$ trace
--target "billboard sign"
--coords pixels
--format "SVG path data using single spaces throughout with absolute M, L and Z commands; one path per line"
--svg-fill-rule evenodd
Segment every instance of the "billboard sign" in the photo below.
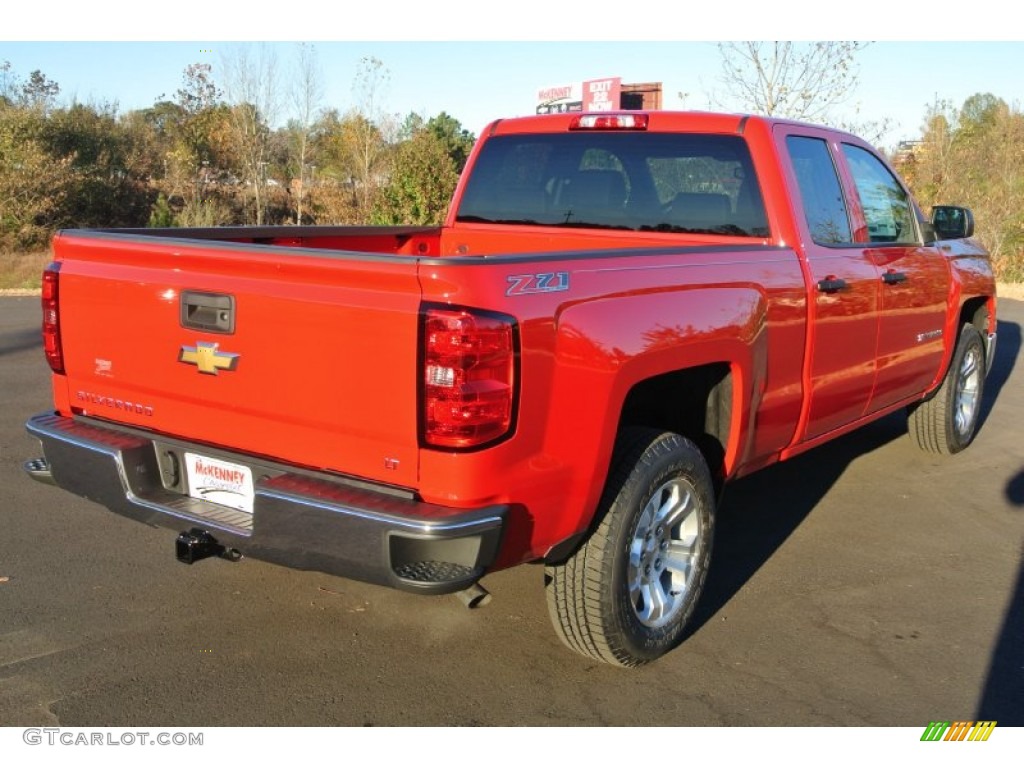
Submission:
M 549 114 L 581 111 L 583 107 L 583 92 L 581 84 L 568 84 L 563 85 L 543 87 L 538 90 L 537 99 L 536 114 Z
M 610 111 L 620 109 L 621 85 L 621 77 L 587 81 L 583 82 L 583 111 L 587 112 Z

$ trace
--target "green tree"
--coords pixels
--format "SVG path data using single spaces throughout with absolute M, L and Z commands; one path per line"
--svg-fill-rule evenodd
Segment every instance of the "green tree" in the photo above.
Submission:
M 29 74 L 29 79 L 20 86 L 21 100 L 25 106 L 45 112 L 54 106 L 57 97 L 60 91 L 59 85 L 55 82 L 50 80 L 39 70 L 35 70 Z
M 147 226 L 156 228 L 173 226 L 175 222 L 173 213 L 165 195 L 161 193 L 158 196 L 154 204 L 148 221 Z
M 230 109 L 224 101 L 222 91 L 213 79 L 213 67 L 204 63 L 194 63 L 184 69 L 181 84 L 172 101 L 161 97 L 151 107 L 126 114 L 122 123 L 130 139 L 131 155 L 127 164 L 151 186 L 151 199 L 160 193 L 174 216 L 174 223 L 198 222 L 212 224 L 236 223 L 231 210 L 239 190 L 225 182 L 237 166 Z
M 404 141 L 413 138 L 417 133 L 425 127 L 426 121 L 424 117 L 420 114 L 415 112 L 410 112 L 403 120 L 397 132 L 397 140 Z
M 915 151 L 901 156 L 898 165 L 922 205 L 955 204 L 971 208 L 975 215 L 977 235 L 989 250 L 1001 280 L 1024 281 L 1024 114 L 991 94 L 974 94 L 958 110 L 946 101 L 931 105 L 926 115 L 922 145 Z
M 964 138 L 968 137 L 975 132 L 984 132 L 994 124 L 999 118 L 999 113 L 1007 108 L 1007 103 L 990 93 L 979 93 L 971 96 L 966 99 L 958 114 L 959 129 Z
M 129 136 L 112 105 L 90 105 L 74 103 L 68 107 L 53 110 L 48 116 L 42 133 L 51 156 L 70 159 L 72 168 L 76 171 L 74 186 L 70 197 L 62 207 L 58 222 L 60 226 L 92 227 L 97 226 L 131 226 L 145 222 L 152 200 L 146 181 L 138 176 L 128 162 L 132 155 Z
M 0 108 L 0 247 L 18 250 L 34 249 L 44 246 L 57 223 L 61 219 L 79 176 L 73 165 L 73 156 L 53 156 L 44 136 L 45 121 L 42 115 L 32 110 L 6 106 Z
M 182 78 L 182 87 L 175 92 L 175 107 L 168 128 L 169 147 L 166 156 L 169 174 L 165 175 L 165 191 L 182 200 L 175 221 L 184 226 L 208 226 L 230 222 L 224 211 L 223 199 L 228 191 L 214 185 L 236 165 L 235 145 L 232 140 L 232 110 L 223 102 L 223 93 L 213 78 L 211 64 L 195 63 L 185 68 Z
M 426 129 L 435 135 L 444 147 L 446 152 L 453 162 L 458 173 L 462 172 L 475 142 L 475 136 L 469 131 L 463 128 L 458 120 L 443 111 L 426 121 Z
M 389 180 L 382 188 L 372 215 L 372 222 L 382 224 L 403 224 L 434 225 L 442 223 L 458 179 L 456 167 L 444 141 L 429 129 L 423 129 L 397 147 Z
M 218 107 L 222 106 L 222 93 L 212 79 L 212 66 L 204 63 L 197 63 L 188 66 L 183 73 L 183 86 L 176 91 L 176 103 L 179 107 L 174 125 L 177 137 L 184 147 L 197 171 L 204 162 L 209 163 L 213 152 L 211 137 L 218 113 Z

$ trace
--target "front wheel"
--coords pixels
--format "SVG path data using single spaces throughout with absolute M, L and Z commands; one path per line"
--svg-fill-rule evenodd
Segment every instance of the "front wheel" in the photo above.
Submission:
M 986 368 L 985 349 L 981 334 L 972 324 L 965 324 L 961 330 L 949 368 L 938 390 L 928 399 L 908 408 L 908 431 L 919 449 L 932 453 L 955 454 L 966 448 L 973 439 L 979 420 Z
M 549 610 L 553 624 L 564 643 L 581 654 L 618 666 L 637 666 L 656 659 L 680 643 L 704 585 L 712 550 L 715 495 L 710 473 L 700 449 L 683 436 L 644 428 L 625 428 L 619 437 L 595 529 L 583 545 L 564 563 L 547 566 L 545 576 Z

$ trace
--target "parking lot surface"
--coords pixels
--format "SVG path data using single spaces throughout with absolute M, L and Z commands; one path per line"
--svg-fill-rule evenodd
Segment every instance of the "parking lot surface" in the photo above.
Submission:
M 931 720 L 996 720 L 1002 725 L 1024 725 L 1024 367 L 1020 363 L 1024 302 L 1001 301 L 997 358 L 986 387 L 981 433 L 966 453 L 950 458 L 925 455 L 914 448 L 899 413 L 797 458 L 744 479 L 729 487 L 719 517 L 714 563 L 692 635 L 683 646 L 654 664 L 632 672 L 595 664 L 564 649 L 549 626 L 540 567 L 524 566 L 484 578 L 494 601 L 471 612 L 454 597 L 417 597 L 317 573 L 292 571 L 251 560 L 207 560 L 187 567 L 173 558 L 174 532 L 144 527 L 67 493 L 31 482 L 21 471 L 22 460 L 38 455 L 38 444 L 22 429 L 26 418 L 49 407 L 49 376 L 40 344 L 38 298 L 1 297 L 0 307 L 0 726 L 425 725 L 898 725 L 924 728 Z

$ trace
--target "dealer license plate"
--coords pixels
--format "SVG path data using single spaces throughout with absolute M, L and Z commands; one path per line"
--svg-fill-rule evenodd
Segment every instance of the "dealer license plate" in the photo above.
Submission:
M 253 513 L 254 497 L 254 488 L 251 469 L 246 466 L 185 452 L 185 459 L 190 497 L 219 504 L 249 513 Z

